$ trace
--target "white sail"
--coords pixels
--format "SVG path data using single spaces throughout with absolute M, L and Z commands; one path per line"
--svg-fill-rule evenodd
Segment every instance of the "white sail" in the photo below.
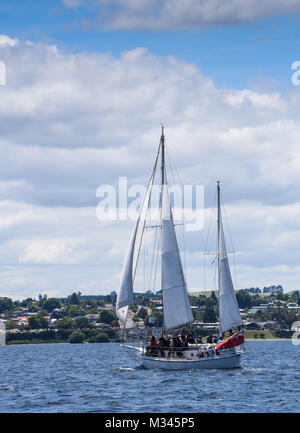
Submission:
M 134 303 L 133 288 L 134 275 L 133 268 L 133 262 L 135 247 L 136 237 L 138 229 L 140 218 L 138 218 L 133 231 L 131 237 L 127 254 L 126 259 L 124 263 L 121 280 L 119 292 L 117 297 L 116 308 L 116 312 L 117 316 L 121 322 L 125 325 L 128 311 L 128 306 Z
M 242 320 L 239 309 L 234 290 L 227 254 L 221 215 L 221 211 L 219 211 L 219 264 L 218 275 L 219 273 L 219 324 L 220 334 L 235 327 L 242 325 Z
M 162 213 L 161 217 L 162 221 L 162 281 L 163 303 L 164 324 L 166 329 L 171 329 L 189 323 L 193 321 L 193 317 L 188 297 L 185 280 L 183 273 L 181 261 L 174 226 L 170 202 L 168 186 L 164 183 L 163 187 L 162 208 Z
M 140 213 L 133 230 L 129 244 L 126 259 L 124 263 L 121 279 L 119 290 L 116 303 L 116 315 L 126 328 L 126 322 L 128 314 L 128 306 L 134 304 L 133 286 L 134 280 L 143 234 L 151 194 L 158 157 L 156 159 L 152 174 L 149 181 L 148 188 L 141 207 Z M 129 323 L 132 323 L 131 319 Z

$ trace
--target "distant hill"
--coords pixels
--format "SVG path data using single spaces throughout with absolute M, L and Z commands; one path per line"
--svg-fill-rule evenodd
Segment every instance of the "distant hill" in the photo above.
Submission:
M 216 296 L 218 295 L 218 291 L 217 290 L 204 290 L 202 291 L 188 291 L 188 295 L 193 296 L 203 296 L 210 297 L 212 292 L 213 291 L 215 292 Z

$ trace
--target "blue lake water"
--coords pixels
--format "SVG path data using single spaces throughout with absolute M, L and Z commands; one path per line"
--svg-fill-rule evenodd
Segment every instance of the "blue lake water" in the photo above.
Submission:
M 145 412 L 149 413 L 168 412 L 300 412 L 300 346 L 293 345 L 291 341 L 250 341 L 245 344 L 246 352 L 242 359 L 242 368 L 232 370 L 154 371 L 141 368 L 134 355 L 129 353 L 117 343 L 101 344 L 63 344 L 4 346 L 0 347 L 0 412 Z

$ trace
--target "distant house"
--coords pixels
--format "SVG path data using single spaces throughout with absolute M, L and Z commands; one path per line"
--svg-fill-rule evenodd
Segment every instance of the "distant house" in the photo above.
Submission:
M 264 329 L 275 330 L 280 330 L 281 328 L 281 324 L 279 322 L 275 321 L 268 321 L 264 323 Z
M 268 308 L 268 304 L 261 304 L 257 306 L 253 306 L 250 310 L 249 308 L 248 314 L 254 314 L 258 311 L 267 310 Z
M 300 311 L 300 306 L 296 303 L 288 303 L 287 306 L 288 310 L 295 311 Z
M 245 324 L 245 328 L 249 330 L 256 330 L 261 329 L 260 323 L 252 321 L 254 322 L 246 322 Z
M 105 310 L 110 311 L 114 311 L 114 305 L 112 304 L 106 304 L 103 306 L 98 307 L 98 310 L 101 311 Z
M 258 311 L 260 310 L 256 308 L 251 308 L 250 310 L 249 308 L 248 314 L 253 315 L 251 314 L 256 314 L 257 310 Z
M 99 314 L 95 313 L 91 313 L 93 314 L 88 314 L 84 316 L 88 319 L 89 323 L 93 323 L 97 322 L 97 321 L 99 318 Z
M 27 316 L 23 315 L 25 316 L 18 316 L 12 319 L 12 320 L 16 320 L 18 322 L 25 321 L 23 322 L 27 321 Z
M 151 302 L 155 304 L 157 306 L 161 306 L 162 304 L 162 299 L 152 299 Z
M 55 326 L 58 319 L 54 318 L 52 318 L 51 320 L 50 318 L 49 326 L 48 324 L 49 328 L 54 328 L 54 326 Z
M 104 323 L 96 323 L 95 326 L 96 328 L 103 329 L 107 329 L 111 328 L 111 325 Z
M 204 329 L 211 330 L 217 330 L 219 328 L 219 324 L 218 322 L 214 323 L 208 323 L 197 321 L 194 322 L 196 326 Z

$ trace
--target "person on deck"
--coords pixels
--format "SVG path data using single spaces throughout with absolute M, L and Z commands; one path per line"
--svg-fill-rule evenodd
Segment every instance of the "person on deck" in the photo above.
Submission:
M 211 346 L 208 350 L 208 357 L 212 358 L 214 356 L 215 352 Z
M 195 344 L 195 340 L 190 332 L 188 332 L 187 337 L 187 342 L 190 344 Z
M 168 356 L 169 358 L 173 358 L 175 353 L 174 350 L 174 341 L 170 339 L 172 338 L 170 337 L 168 337 L 168 341 L 169 347 Z
M 201 336 L 200 335 L 197 339 L 198 344 L 203 344 L 203 341 Z
M 187 338 L 182 338 L 181 345 L 181 347 L 186 348 L 188 347 L 188 342 Z
M 173 340 L 174 342 L 175 352 L 178 357 L 182 357 L 183 355 L 182 351 L 180 350 L 181 348 L 181 341 L 179 337 L 177 335 L 176 338 L 175 336 Z
M 151 339 L 150 344 L 147 348 L 150 354 L 155 355 L 157 355 L 158 354 L 159 346 L 158 342 L 155 336 L 153 335 Z
M 159 339 L 159 343 L 158 345 L 160 353 L 161 356 L 165 356 L 164 349 L 166 346 L 166 341 L 164 337 L 160 337 Z
M 212 344 L 213 340 L 212 334 L 210 334 L 207 338 L 207 342 L 208 344 Z

